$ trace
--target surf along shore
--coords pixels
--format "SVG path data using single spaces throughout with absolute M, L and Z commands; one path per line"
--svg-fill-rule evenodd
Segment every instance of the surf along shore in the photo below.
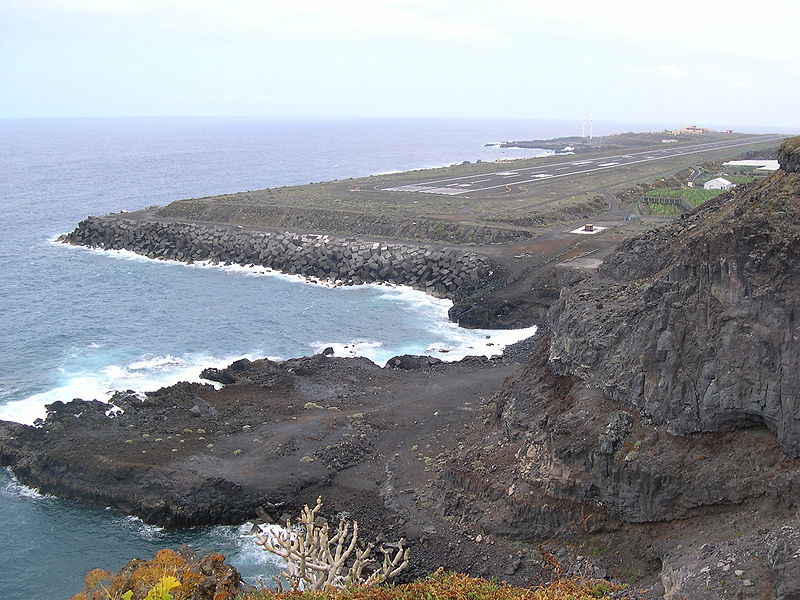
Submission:
M 239 360 L 224 369 L 204 371 L 204 378 L 222 385 L 180 383 L 140 397 L 121 391 L 108 403 L 75 401 L 51 404 L 47 419 L 38 427 L 0 422 L 0 464 L 11 466 L 19 481 L 46 492 L 118 509 L 152 523 L 173 527 L 244 522 L 255 517 L 279 520 L 322 494 L 328 511 L 354 514 L 366 531 L 391 539 L 406 537 L 413 547 L 412 578 L 441 566 L 478 575 L 494 574 L 519 584 L 546 577 L 539 564 L 512 542 L 475 535 L 466 519 L 443 518 L 428 493 L 438 470 L 483 415 L 490 398 L 526 359 L 532 342 L 521 342 L 495 358 L 471 357 L 449 364 L 430 357 L 395 357 L 383 369 L 363 358 L 338 358 L 329 352 L 280 362 Z M 260 265 L 295 274 L 347 284 L 381 281 L 413 287 L 455 301 L 449 317 L 465 327 L 518 328 L 542 323 L 563 286 L 584 279 L 627 237 L 669 220 L 656 215 L 624 220 L 634 209 L 619 192 L 660 177 L 669 177 L 696 162 L 737 156 L 741 146 L 660 161 L 468 197 L 383 189 L 414 180 L 497 171 L 498 164 L 463 165 L 443 172 L 416 172 L 178 202 L 137 212 L 87 219 L 63 241 L 99 248 L 131 250 L 154 258 Z M 503 170 L 565 161 L 564 156 L 502 164 Z M 572 235 L 589 217 L 602 235 Z M 753 136 L 740 136 L 755 148 L 772 144 Z M 598 160 L 619 150 L 599 150 Z

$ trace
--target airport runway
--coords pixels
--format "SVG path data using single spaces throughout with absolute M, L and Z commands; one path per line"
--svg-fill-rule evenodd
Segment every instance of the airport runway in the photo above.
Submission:
M 400 186 L 379 188 L 386 191 L 415 192 L 448 195 L 477 194 L 488 194 L 500 192 L 511 192 L 514 186 L 534 184 L 555 179 L 623 167 L 636 164 L 668 159 L 718 149 L 733 148 L 782 140 L 784 136 L 732 140 L 691 145 L 670 146 L 591 159 L 581 159 L 579 155 L 570 155 L 569 161 L 538 166 L 492 172 L 469 176 L 429 180 Z

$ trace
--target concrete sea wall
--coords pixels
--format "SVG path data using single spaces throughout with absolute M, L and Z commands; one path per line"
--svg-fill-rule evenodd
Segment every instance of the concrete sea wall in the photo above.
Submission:
M 357 284 L 382 282 L 409 286 L 439 297 L 449 297 L 464 286 L 475 286 L 493 274 L 496 267 L 485 258 L 474 253 L 423 245 L 393 244 L 322 235 L 255 231 L 234 227 L 132 220 L 113 216 L 87 218 L 72 232 L 60 238 L 63 242 L 96 248 L 129 250 L 151 258 L 176 260 L 183 262 L 210 261 L 216 263 L 264 266 L 285 273 L 345 284 Z

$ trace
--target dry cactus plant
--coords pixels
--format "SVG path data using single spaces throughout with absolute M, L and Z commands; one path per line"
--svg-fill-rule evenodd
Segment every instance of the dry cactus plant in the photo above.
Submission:
M 357 520 L 351 523 L 344 519 L 340 520 L 337 528 L 332 532 L 327 522 L 316 517 L 324 504 L 320 496 L 313 509 L 305 505 L 295 526 L 288 518 L 285 529 L 278 532 L 262 532 L 256 535 L 256 543 L 264 549 L 284 559 L 288 567 L 274 578 L 279 590 L 283 590 L 282 576 L 287 580 L 290 590 L 320 590 L 329 586 L 342 587 L 353 585 L 376 585 L 394 577 L 408 567 L 408 549 L 403 538 L 396 544 L 380 547 L 383 558 L 381 562 L 371 557 L 375 547 L 373 543 L 359 544 Z

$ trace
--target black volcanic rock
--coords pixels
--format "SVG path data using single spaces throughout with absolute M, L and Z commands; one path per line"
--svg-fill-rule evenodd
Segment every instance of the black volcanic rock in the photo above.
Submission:
M 549 319 L 554 333 L 549 357 L 556 373 L 575 377 L 675 434 L 685 435 L 763 424 L 776 434 L 786 452 L 800 457 L 800 349 L 797 319 L 800 299 L 800 175 L 778 172 L 764 183 L 720 196 L 670 226 L 624 242 L 604 263 L 594 278 L 564 291 Z
M 442 363 L 443 361 L 434 357 L 419 355 L 401 355 L 390 358 L 387 363 L 388 367 L 393 369 L 410 370 L 418 370 Z
M 485 533 L 525 544 L 552 544 L 601 554 L 610 574 L 632 573 L 648 598 L 800 598 L 796 551 L 800 500 L 800 357 L 797 322 L 800 293 L 800 174 L 782 170 L 765 180 L 724 195 L 666 226 L 622 243 L 595 274 L 564 289 L 534 341 L 528 362 L 488 402 L 484 423 L 465 434 L 462 448 L 449 459 L 429 498 L 442 513 Z
M 787 172 L 794 173 L 800 173 L 800 136 L 789 138 L 783 141 L 778 150 L 778 159 L 781 169 Z

